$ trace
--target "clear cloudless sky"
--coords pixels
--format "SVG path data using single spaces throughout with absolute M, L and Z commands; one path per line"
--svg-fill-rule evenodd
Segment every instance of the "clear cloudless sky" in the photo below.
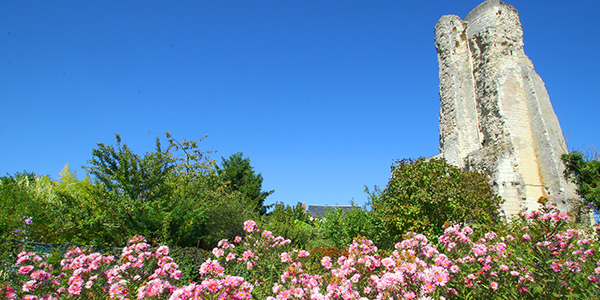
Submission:
M 438 154 L 438 70 L 433 28 L 441 15 L 456 14 L 462 18 L 482 1 L 477 0 L 453 1 L 312 1 L 263 0 L 253 1 L 21 1 L 1 1 L 0 10 L 0 174 L 5 175 L 26 170 L 56 178 L 66 163 L 83 177 L 81 166 L 85 165 L 97 143 L 114 144 L 116 132 L 138 154 L 153 150 L 155 138 L 167 130 L 179 139 L 199 139 L 208 133 L 208 138 L 199 144 L 203 150 L 218 150 L 212 157 L 219 160 L 241 150 L 264 179 L 263 188 L 276 190 L 266 202 L 348 205 L 352 199 L 359 206 L 368 201 L 363 186 L 386 186 L 393 160 Z M 600 1 L 516 0 L 507 1 L 519 10 L 524 30 L 525 50 L 546 85 L 570 149 L 586 149 L 599 143 L 600 79 Z

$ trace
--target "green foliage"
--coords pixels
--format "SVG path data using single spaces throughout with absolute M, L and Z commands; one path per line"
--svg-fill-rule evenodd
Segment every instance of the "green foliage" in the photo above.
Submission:
M 105 188 L 110 192 L 114 192 L 116 195 L 138 200 L 142 202 L 151 201 L 165 196 L 170 193 L 170 187 L 167 183 L 167 179 L 174 174 L 175 160 L 170 152 L 170 146 L 163 151 L 161 147 L 160 139 L 156 138 L 156 149 L 152 152 L 146 153 L 143 157 L 132 152 L 126 144 L 122 144 L 120 135 L 116 134 L 116 147 L 111 145 L 108 146 L 102 143 L 98 143 L 98 148 L 92 150 L 92 159 L 88 161 L 89 166 L 87 169 L 88 173 L 104 184 Z
M 207 135 L 197 140 L 190 140 L 184 139 L 180 141 L 174 138 L 170 132 L 166 132 L 165 135 L 168 140 L 169 148 L 174 152 L 171 152 L 176 160 L 175 171 L 177 178 L 184 179 L 189 181 L 201 176 L 214 174 L 215 160 L 209 158 L 208 154 L 216 152 L 212 150 L 204 151 L 199 150 L 198 143 L 204 140 L 207 136 Z
M 586 157 L 579 150 L 571 153 L 562 155 L 562 159 L 566 167 L 565 174 L 566 178 L 570 179 L 578 186 L 577 191 L 580 196 L 584 199 L 584 203 L 598 210 L 600 209 L 600 161 L 597 154 L 594 158 Z
M 79 180 L 75 171 L 72 171 L 67 163 L 61 172 L 58 181 L 54 181 L 54 190 L 59 196 L 64 207 L 65 218 L 61 222 L 60 228 L 62 239 L 54 242 L 71 242 L 85 244 L 109 244 L 115 237 L 116 228 L 106 228 L 111 222 L 109 216 L 102 211 L 104 199 L 96 196 L 102 193 L 99 191 L 105 191 L 100 183 L 93 184 L 87 174 L 83 180 Z M 102 239 L 107 242 L 101 243 L 97 242 Z
M 0 228 L 2 238 L 26 239 L 37 242 L 52 243 L 70 242 L 93 245 L 111 245 L 126 240 L 121 237 L 121 230 L 115 226 L 119 220 L 113 217 L 114 206 L 111 207 L 102 195 L 107 193 L 101 184 L 92 184 L 88 177 L 80 181 L 67 165 L 63 170 L 58 181 L 54 181 L 46 176 L 22 176 L 18 174 L 12 177 L 4 177 L 0 184 Z M 25 223 L 25 218 L 31 218 L 29 224 Z
M 265 198 L 275 191 L 262 191 L 262 184 L 263 178 L 261 174 L 255 174 L 254 168 L 250 164 L 250 158 L 242 158 L 243 154 L 239 151 L 238 153 L 231 155 L 228 159 L 222 158 L 221 166 L 216 167 L 217 172 L 233 191 L 239 191 L 247 200 L 249 206 L 262 215 L 266 213 L 267 208 L 264 204 Z
M 488 243 L 488 251 L 494 248 L 489 246 L 495 238 L 497 246 L 504 247 L 508 256 L 497 255 L 490 264 L 497 264 L 518 272 L 519 276 L 489 276 L 485 272 L 483 278 L 495 281 L 502 287 L 497 290 L 487 290 L 487 296 L 484 288 L 480 290 L 478 299 L 484 298 L 513 299 L 598 299 L 598 279 L 597 258 L 598 236 L 594 229 L 571 220 L 570 213 L 561 212 L 553 206 L 547 205 L 548 199 L 541 196 L 538 202 L 543 205 L 539 210 L 530 212 L 524 211 L 512 217 L 511 221 L 503 225 L 506 232 L 498 235 L 506 238 L 489 237 L 490 233 L 476 232 L 470 239 L 482 245 Z M 482 268 L 478 265 L 467 267 L 463 265 L 455 276 L 465 276 L 462 274 L 478 274 Z M 460 252 L 472 252 L 473 246 L 469 244 L 466 248 L 459 242 L 452 254 L 457 257 L 461 256 Z M 462 294 L 470 290 L 462 281 L 453 286 Z M 489 285 L 484 281 L 484 287 Z M 600 227 L 595 227 L 597 232 Z M 500 270 L 496 274 L 504 272 Z
M 170 133 L 166 133 L 167 148 L 162 146 L 158 137 L 155 149 L 142 155 L 135 154 L 116 134 L 116 145 L 98 143 L 98 147 L 92 150 L 92 156 L 84 170 L 88 171 L 82 180 L 66 165 L 57 180 L 31 173 L 18 173 L 12 176 L 0 177 L 0 238 L 27 239 L 38 242 L 53 243 L 72 242 L 85 245 L 107 247 L 126 244 L 128 238 L 137 234 L 146 236 L 152 243 L 164 243 L 176 246 L 189 246 L 212 249 L 221 238 L 233 238 L 244 233 L 239 225 L 248 219 L 257 219 L 259 212 L 264 212 L 263 199 L 273 191 L 261 192 L 262 175 L 256 175 L 247 158 L 242 159 L 240 154 L 224 161 L 219 175 L 214 161 L 206 155 L 212 151 L 202 151 L 198 149 L 199 140 L 176 140 Z M 34 220 L 29 224 L 25 224 L 24 220 Z
M 249 208 L 244 204 L 243 199 L 239 194 L 222 194 L 224 195 L 207 206 L 207 231 L 201 241 L 201 246 L 205 249 L 211 249 L 217 245 L 218 241 L 224 238 L 228 239 L 232 239 L 243 234 L 243 229 L 238 226 L 246 220 L 258 217 L 256 212 Z
M 359 236 L 365 237 L 377 242 L 383 247 L 389 247 L 388 242 L 390 237 L 384 229 L 382 221 L 370 211 L 368 211 L 366 206 L 361 209 L 356 207 L 349 211 L 344 211 L 340 209 L 329 209 L 321 221 L 319 227 L 325 237 L 332 242 L 336 248 L 342 248 L 352 243 L 353 240 Z
M 89 188 L 88 206 L 83 205 L 93 217 L 88 221 L 84 221 L 85 225 L 92 225 L 97 230 L 83 234 L 97 244 L 108 245 L 126 242 L 127 237 L 137 234 L 143 235 L 155 243 L 167 243 L 173 245 L 209 247 L 217 242 L 212 236 L 227 236 L 227 222 L 233 222 L 222 216 L 231 213 L 239 218 L 250 217 L 239 204 L 241 197 L 227 190 L 214 169 L 214 161 L 209 160 L 203 152 L 199 150 L 197 142 L 187 140 L 179 141 L 174 139 L 170 133 L 166 133 L 168 148 L 162 149 L 160 141 L 157 137 L 155 150 L 142 156 L 136 154 L 122 142 L 117 134 L 117 146 L 109 146 L 99 143 L 98 148 L 93 150 L 93 157 L 87 170 L 97 181 Z
M 89 173 L 80 181 L 67 164 L 56 181 L 46 176 L 40 176 L 30 173 L 17 174 L 0 178 L 0 234 L 2 238 L 17 238 L 49 243 L 72 242 L 93 246 L 111 246 L 125 244 L 130 236 L 138 234 L 146 236 L 152 242 L 183 246 L 192 246 L 210 249 L 222 238 L 232 238 L 243 233 L 239 225 L 248 219 L 258 217 L 253 207 L 247 207 L 247 197 L 239 191 L 232 190 L 216 172 L 214 162 L 198 149 L 197 141 L 177 141 L 167 132 L 168 147 L 162 149 L 160 139 L 156 140 L 156 149 L 143 155 L 136 154 L 117 136 L 117 142 L 115 146 L 99 143 L 92 153 L 93 157 L 86 169 Z M 30 217 L 33 222 L 25 225 L 24 220 Z
M 491 224 L 499 221 L 499 210 L 501 203 L 501 198 L 494 194 L 486 176 L 478 172 L 463 171 L 449 164 L 444 159 L 432 159 L 428 160 L 421 158 L 416 160 L 408 160 L 404 159 L 396 162 L 392 167 L 392 177 L 385 190 L 378 195 L 373 195 L 372 203 L 374 213 L 383 221 L 385 229 L 397 240 L 401 239 L 402 234 L 413 231 L 423 233 L 432 236 L 442 234 L 445 222 Z
M 199 277 L 198 271 L 202 263 L 208 258 L 209 254 L 207 250 L 200 249 L 195 247 L 171 247 L 170 251 L 170 255 L 177 264 L 182 272 L 182 276 L 181 281 L 184 282 L 198 281 Z
M 47 176 L 37 176 L 31 173 L 27 174 L 22 174 L 18 173 L 13 176 L 3 177 L 0 180 L 0 236 L 4 238 L 14 238 L 16 233 L 19 239 L 28 239 L 36 241 L 45 242 L 53 241 L 61 238 L 62 222 L 66 221 L 65 206 L 59 194 L 57 194 L 54 188 L 54 182 Z
M 249 219 L 258 217 L 252 207 L 247 207 L 244 195 L 239 191 L 232 190 L 217 173 L 215 161 L 208 158 L 207 154 L 213 151 L 206 152 L 198 150 L 197 141 L 184 140 L 180 141 L 174 139 L 171 134 L 167 133 L 170 147 L 181 154 L 176 155 L 175 175 L 169 183 L 174 186 L 172 200 L 174 204 L 173 210 L 168 214 L 169 223 L 163 229 L 170 238 L 169 242 L 175 245 L 200 247 L 204 249 L 212 249 L 221 238 L 233 238 L 238 235 L 242 234 L 242 229 L 238 225 Z
M 294 206 L 290 206 L 282 203 L 275 203 L 274 210 L 261 217 L 260 221 L 265 229 L 273 232 L 273 234 L 280 236 L 284 236 L 290 239 L 293 246 L 300 249 L 309 249 L 325 242 L 318 229 L 309 215 L 305 213 L 305 208 L 302 203 L 298 203 Z

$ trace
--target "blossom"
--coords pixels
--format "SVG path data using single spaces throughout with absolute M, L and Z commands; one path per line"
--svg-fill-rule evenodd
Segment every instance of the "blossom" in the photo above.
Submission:
M 495 238 L 497 237 L 497 233 L 493 232 L 488 232 L 484 235 L 485 237 L 485 238 L 490 240 Z
M 86 289 L 89 289 L 93 286 L 94 282 L 90 280 L 89 282 L 88 280 L 84 286 Z
M 71 295 L 79 295 L 81 291 L 81 285 L 79 284 L 71 284 L 68 289 L 68 293 Z
M 31 292 L 35 290 L 37 286 L 35 280 L 30 280 L 26 282 L 25 282 L 22 287 L 22 291 L 25 292 Z
M 226 261 L 230 261 L 236 258 L 236 254 L 233 252 L 231 253 L 229 253 L 226 257 Z
M 562 212 L 558 214 L 558 219 L 563 220 L 568 220 L 570 218 L 568 214 L 566 212 Z
M 117 259 L 77 248 L 68 250 L 61 262 L 62 274 L 54 276 L 50 265 L 41 257 L 33 253 L 19 253 L 14 273 L 25 275 L 16 292 L 0 284 L 0 294 L 9 300 L 22 299 L 27 292 L 42 300 L 57 299 L 54 297 L 135 298 L 157 297 L 173 300 L 204 299 L 319 299 L 435 299 L 458 296 L 458 291 L 446 287 L 462 285 L 473 288 L 473 293 L 492 293 L 502 285 L 507 294 L 522 293 L 537 286 L 528 284 L 546 279 L 539 272 L 540 264 L 528 257 L 518 257 L 514 248 L 532 246 L 508 235 L 502 236 L 490 231 L 477 240 L 471 240 L 472 229 L 455 225 L 449 226 L 437 242 L 430 242 L 424 235 L 412 234 L 396 244 L 396 249 L 381 255 L 372 241 L 357 237 L 337 262 L 327 255 L 321 259 L 321 265 L 329 270 L 320 275 L 311 274 L 302 264 L 311 253 L 294 249 L 287 252 L 279 249 L 290 241 L 279 236 L 275 238 L 271 232 L 263 231 L 260 235 L 255 221 L 249 220 L 244 223 L 245 237 L 236 237 L 235 244 L 223 239 L 199 268 L 202 284 L 192 283 L 183 287 L 173 281 L 182 277 L 182 273 L 169 254 L 168 247 L 162 246 L 153 252 L 142 236 L 135 236 L 132 243 L 123 249 L 121 257 Z M 550 267 L 556 272 L 571 272 L 564 280 L 577 275 L 595 288 L 600 280 L 600 264 L 596 239 L 576 229 L 562 229 L 552 236 L 539 240 L 539 246 L 550 254 Z M 283 272 L 272 277 L 277 283 L 269 281 L 261 272 L 271 256 L 289 265 Z M 545 215 L 549 215 L 547 224 L 561 218 L 559 212 L 543 213 L 533 212 L 535 218 L 529 221 L 532 225 Z M 520 235 L 531 242 L 531 236 L 537 236 L 537 226 L 523 229 Z M 248 283 L 243 278 L 229 275 L 232 270 L 255 275 Z M 46 285 L 51 285 L 54 294 L 45 296 Z M 556 286 L 560 289 L 570 287 L 563 281 Z M 273 292 L 273 297 L 263 296 L 262 291 Z M 254 286 L 261 287 L 259 292 L 253 294 Z M 140 270 L 135 266 L 149 269 Z M 135 285 L 140 287 L 130 291 Z
M 472 250 L 476 257 L 477 256 L 481 256 L 487 253 L 487 249 L 486 245 L 482 244 L 475 244 L 472 246 Z
M 383 259 L 382 258 L 381 262 L 388 270 L 392 270 L 395 266 L 395 262 L 392 258 L 388 257 L 387 257 Z
M 214 254 L 216 258 L 220 257 L 224 255 L 224 250 L 219 248 L 215 248 L 212 250 L 213 256 Z
M 252 251 L 248 250 L 244 251 L 242 255 L 242 259 L 245 261 L 252 257 L 256 256 L 255 255 Z
M 473 229 L 467 226 L 468 227 L 464 227 L 462 230 L 463 233 L 467 235 L 472 235 L 474 231 L 473 230 Z
M 456 273 L 461 269 L 457 266 L 459 265 L 453 265 L 450 267 L 450 271 L 453 273 Z
M 27 266 L 20 267 L 18 270 L 19 273 L 25 275 L 32 271 L 35 268 L 31 265 L 27 265 Z
M 322 258 L 321 263 L 322 266 L 327 269 L 331 269 L 332 266 L 331 259 L 329 256 L 326 256 Z
M 298 257 L 309 257 L 310 255 L 310 253 L 308 251 L 304 250 L 300 250 L 298 253 Z
M 208 279 L 204 281 L 203 280 L 202 284 L 206 290 L 207 290 L 212 293 L 216 293 L 221 289 L 221 285 L 219 282 L 219 281 L 212 279 Z
M 556 272 L 558 272 L 562 269 L 562 265 L 559 263 L 557 262 L 559 261 L 554 261 L 552 264 L 551 268 Z
M 168 255 L 169 253 L 169 248 L 166 246 L 161 246 L 155 251 L 156 255 L 160 257 L 162 255 Z
M 257 225 L 255 221 L 251 220 L 246 220 L 248 221 L 245 221 L 243 225 L 244 225 L 244 230 L 247 232 L 252 232 L 257 229 Z

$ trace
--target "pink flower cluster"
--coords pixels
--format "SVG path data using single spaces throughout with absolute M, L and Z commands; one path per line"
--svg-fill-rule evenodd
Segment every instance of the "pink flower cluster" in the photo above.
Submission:
M 348 248 L 347 254 L 335 260 L 327 256 L 320 259 L 320 267 L 309 264 L 310 252 L 303 250 L 291 249 L 289 240 L 266 231 L 260 231 L 255 221 L 249 220 L 244 223 L 246 237 L 236 237 L 233 241 L 221 240 L 199 269 L 200 281 L 183 284 L 179 282 L 182 274 L 177 265 L 169 255 L 169 248 L 163 245 L 154 251 L 142 236 L 134 236 L 119 258 L 92 253 L 76 248 L 67 252 L 60 264 L 62 269 L 56 270 L 35 253 L 20 253 L 14 271 L 21 279 L 19 285 L 0 285 L 0 298 L 13 299 L 54 299 L 79 297 L 90 298 L 143 299 L 150 298 L 179 300 L 190 299 L 265 299 L 270 300 L 293 299 L 463 299 L 518 298 L 547 290 L 557 295 L 577 294 L 584 298 L 600 293 L 600 257 L 597 238 L 581 230 L 566 227 L 570 216 L 550 207 L 544 207 L 539 212 L 523 213 L 520 220 L 515 220 L 516 236 L 491 232 L 478 235 L 468 226 L 452 225 L 433 243 L 425 235 L 409 233 L 403 241 L 397 243 L 393 251 L 382 256 L 371 240 L 358 237 Z
M 295 298 L 302 299 L 317 299 L 321 295 L 320 290 L 322 283 L 322 279 L 320 275 L 311 275 L 305 270 L 301 260 L 304 260 L 310 256 L 309 252 L 302 250 L 293 249 L 289 252 L 283 252 L 281 255 L 281 262 L 286 264 L 285 268 L 279 279 L 280 279 L 279 283 L 274 283 L 272 290 L 272 292 L 276 297 L 270 296 L 265 299 L 269 300 Z
M 17 255 L 16 267 L 18 267 L 17 272 L 23 276 L 24 276 L 24 282 L 20 287 L 20 291 L 26 295 L 40 294 L 42 299 L 55 299 L 55 295 L 52 295 L 51 290 L 59 284 L 52 276 L 53 266 L 43 261 L 42 257 L 34 253 L 26 252 L 22 252 Z M 11 288 L 7 290 L 4 296 L 8 299 L 16 299 L 18 295 L 18 289 Z
M 118 260 L 112 256 L 105 256 L 99 253 L 88 253 L 86 249 L 74 248 L 67 251 L 60 263 L 61 269 L 59 275 L 52 275 L 54 267 L 48 264 L 37 254 L 24 252 L 18 255 L 17 263 L 19 275 L 31 278 L 23 283 L 19 290 L 12 287 L 3 287 L 6 291 L 3 296 L 8 299 L 56 299 L 65 297 L 106 298 L 104 297 L 123 299 L 134 296 L 140 299 L 171 294 L 178 286 L 171 284 L 181 278 L 182 274 L 178 267 L 168 255 L 169 249 L 165 246 L 160 247 L 153 252 L 150 251 L 150 246 L 142 236 L 134 236 L 127 247 L 123 248 L 121 256 Z
M 112 256 L 104 256 L 98 253 L 87 254 L 87 251 L 77 248 L 69 250 L 66 254 L 64 258 L 61 262 L 62 270 L 71 274 L 67 282 L 67 287 L 60 287 L 57 291 L 57 295 L 65 295 L 65 289 L 67 294 L 72 296 L 81 295 L 83 291 L 88 293 L 86 294 L 93 297 L 93 293 L 89 290 L 96 285 L 99 278 L 98 272 L 100 268 L 111 263 L 116 259 Z M 62 273 L 65 277 L 67 273 Z
M 194 283 L 175 289 L 168 300 L 198 299 L 248 299 L 252 298 L 253 285 L 245 281 L 243 277 L 226 275 L 219 278 L 206 278 L 199 284 Z
M 439 239 L 437 245 L 430 243 L 424 235 L 410 234 L 408 238 L 396 244 L 396 249 L 389 256 L 381 257 L 377 254 L 377 249 L 370 240 L 358 239 L 348 248 L 349 255 L 338 258 L 336 265 L 327 255 L 320 262 L 326 272 L 319 276 L 311 275 L 302 269 L 300 258 L 295 258 L 287 252 L 281 254 L 281 261 L 290 264 L 273 289 L 274 296 L 267 299 L 439 299 L 471 297 L 479 299 L 493 298 L 498 293 L 513 295 L 529 293 L 535 284 L 548 287 L 548 282 L 559 282 L 552 292 L 560 295 L 559 288 L 564 294 L 586 291 L 593 294 L 600 292 L 600 262 L 597 250 L 598 246 L 596 238 L 588 238 L 581 230 L 563 229 L 570 216 L 548 206 L 537 212 L 522 215 L 521 221 L 529 225 L 523 226 L 523 239 L 517 239 L 509 234 L 500 237 L 496 232 L 489 232 L 472 241 L 474 230 L 468 226 L 450 225 Z M 580 273 L 585 280 L 572 280 Z

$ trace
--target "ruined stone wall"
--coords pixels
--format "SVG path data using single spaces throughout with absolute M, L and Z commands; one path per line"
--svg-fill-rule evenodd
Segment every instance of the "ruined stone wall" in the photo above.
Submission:
M 507 215 L 513 215 L 525 208 L 534 209 L 538 207 L 537 200 L 544 195 L 559 205 L 561 209 L 569 209 L 569 200 L 577 198 L 573 185 L 565 180 L 563 174 L 564 167 L 559 156 L 567 150 L 559 123 L 551 105 L 545 86 L 523 49 L 523 33 L 518 13 L 515 8 L 498 0 L 488 0 L 481 4 L 467 15 L 464 21 L 454 15 L 442 16 L 435 28 L 435 43 L 438 54 L 440 86 L 440 152 L 449 162 L 467 169 L 476 169 L 488 172 L 498 193 L 505 199 L 504 210 Z
M 438 49 L 439 74 L 440 80 L 445 84 L 440 84 L 440 98 L 445 100 L 441 102 L 440 115 L 440 150 L 444 153 L 444 157 L 453 164 L 462 166 L 464 155 L 479 148 L 481 140 L 476 105 L 473 73 L 470 50 L 465 33 L 466 25 L 458 16 L 444 16 L 436 26 L 436 49 Z

